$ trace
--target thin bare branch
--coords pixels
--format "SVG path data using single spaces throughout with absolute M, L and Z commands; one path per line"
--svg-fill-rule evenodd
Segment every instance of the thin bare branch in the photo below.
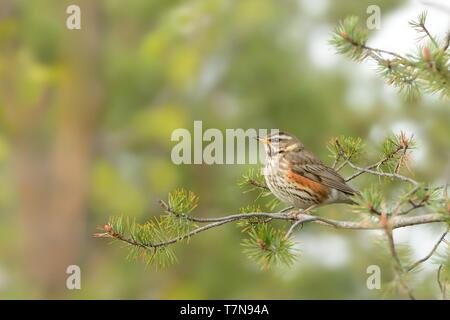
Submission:
M 418 182 L 413 179 L 399 174 L 393 173 L 382 172 L 360 167 L 354 164 L 349 161 L 348 163 L 353 169 L 357 170 L 374 175 L 378 176 L 391 178 L 399 180 L 413 184 L 414 186 L 418 186 L 420 182 Z
M 395 243 L 393 238 L 392 229 L 389 227 L 385 226 L 384 228 L 388 240 L 390 252 L 396 263 L 396 265 L 400 272 L 404 271 L 403 270 L 403 267 L 399 258 L 395 247 Z
M 331 167 L 334 169 L 336 169 L 337 164 L 338 164 L 340 159 L 340 155 L 337 155 L 335 158 Z
M 420 208 L 423 208 L 425 205 L 425 201 L 422 201 L 418 204 L 415 203 L 411 200 L 408 201 L 408 202 L 411 206 L 411 207 L 405 210 L 395 213 L 397 215 L 405 215 L 410 213 Z
M 442 295 L 442 300 L 446 300 L 446 285 L 445 281 L 444 284 L 441 279 L 441 275 L 443 267 L 443 265 L 440 265 L 437 272 L 437 279 L 438 285 Z
M 439 48 L 439 46 L 437 42 L 431 34 L 425 25 L 425 20 L 417 22 L 417 25 L 421 30 L 423 32 L 426 34 L 436 48 Z M 426 16 L 426 11 L 425 13 L 425 18 Z
M 395 244 L 392 231 L 393 229 L 389 221 L 385 215 L 383 215 L 381 221 L 387 237 L 389 245 L 390 252 L 395 262 L 394 266 L 394 270 L 399 281 L 401 288 L 406 292 L 408 296 L 411 300 L 415 300 L 414 294 L 403 279 L 404 269 L 396 251 Z
M 441 236 L 432 249 L 426 256 L 420 259 L 414 263 L 410 266 L 406 268 L 407 273 L 408 272 L 412 270 L 421 264 L 429 259 L 436 251 L 439 246 L 445 238 L 448 232 L 448 228 Z
M 114 230 L 104 233 L 96 234 L 95 237 L 104 237 L 113 238 L 134 245 L 145 248 L 159 247 L 173 244 L 197 234 L 222 225 L 236 221 L 259 217 L 271 218 L 275 220 L 294 221 L 302 224 L 310 222 L 314 222 L 322 225 L 326 225 L 341 229 L 366 230 L 384 229 L 380 223 L 368 222 L 343 221 L 330 219 L 306 214 L 303 214 L 298 217 L 294 217 L 293 215 L 277 213 L 266 213 L 256 212 L 252 213 L 237 214 L 214 218 L 198 218 L 190 217 L 196 222 L 209 222 L 208 224 L 197 228 L 186 234 L 166 241 L 155 243 L 140 243 L 128 238 L 123 235 L 117 234 Z M 407 217 L 398 216 L 391 219 L 391 225 L 392 229 L 400 228 L 410 226 L 445 221 L 445 218 L 440 214 L 427 214 L 419 216 Z
M 401 55 L 397 53 L 382 49 L 375 48 L 365 45 L 362 46 L 362 47 L 367 50 L 381 54 L 387 54 L 395 57 L 399 59 L 403 62 L 407 64 L 409 64 L 409 62 L 406 58 Z
M 368 167 L 361 167 L 354 164 L 347 158 L 343 150 L 343 149 L 338 140 L 336 140 L 336 144 L 339 149 L 339 153 L 346 161 L 348 165 L 357 171 L 356 173 L 349 177 L 344 180 L 349 181 L 364 173 L 366 173 L 378 176 L 387 177 L 400 180 L 405 182 L 409 182 L 415 186 L 419 186 L 419 183 L 413 179 L 396 173 L 390 173 L 378 171 L 373 169 L 378 167 L 388 160 L 396 153 L 403 149 L 401 147 L 397 150 L 391 155 L 372 165 Z
M 353 46 L 362 48 L 363 49 L 367 51 L 369 55 L 370 55 L 376 60 L 382 59 L 383 58 L 379 55 L 382 54 L 387 54 L 394 57 L 399 59 L 402 61 L 409 63 L 409 62 L 406 58 L 401 55 L 397 53 L 382 49 L 375 48 L 368 46 L 367 45 L 358 43 L 348 35 L 343 35 L 341 34 L 342 37 Z
M 347 160 L 346 160 L 344 161 L 340 164 L 341 165 L 335 167 L 335 171 L 338 172 L 344 168 L 347 164 Z
M 290 227 L 288 231 L 285 235 L 285 239 L 287 239 L 291 236 L 294 231 L 299 225 L 303 225 L 304 221 L 300 220 L 297 221 Z
M 443 51 L 445 52 L 449 47 L 450 43 L 450 31 L 449 31 L 446 36 L 446 39 L 443 47 L 442 50 Z

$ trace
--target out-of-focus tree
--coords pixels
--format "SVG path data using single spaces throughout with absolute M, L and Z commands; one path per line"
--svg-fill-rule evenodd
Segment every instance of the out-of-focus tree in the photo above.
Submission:
M 71 34 L 65 27 L 65 8 L 62 3 L 48 1 L 31 3 L 27 2 L 5 1 L 0 4 L 3 17 L 1 23 L 2 30 L 1 79 L 0 87 L 2 100 L 1 119 L 3 132 L 10 138 L 12 165 L 19 204 L 18 209 L 20 217 L 26 261 L 33 280 L 39 284 L 43 291 L 54 296 L 65 291 L 64 282 L 66 268 L 77 260 L 82 240 L 85 236 L 84 229 L 88 196 L 89 176 L 94 134 L 98 125 L 98 117 L 104 104 L 104 87 L 101 81 L 101 47 L 102 41 L 98 3 L 90 1 L 78 2 L 83 8 L 83 29 Z

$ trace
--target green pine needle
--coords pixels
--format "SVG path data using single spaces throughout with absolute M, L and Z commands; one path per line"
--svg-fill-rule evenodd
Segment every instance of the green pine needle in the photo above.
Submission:
M 343 54 L 347 56 L 353 60 L 359 62 L 363 60 L 367 57 L 367 52 L 364 46 L 366 44 L 368 37 L 368 30 L 364 28 L 359 25 L 359 18 L 356 16 L 350 16 L 342 20 L 335 29 L 332 35 L 332 38 L 330 42 L 336 49 L 338 53 Z
M 262 269 L 267 269 L 274 265 L 280 264 L 289 266 L 293 264 L 296 259 L 296 255 L 294 253 L 294 243 L 284 237 L 285 233 L 281 229 L 276 229 L 269 224 L 259 224 L 248 232 L 249 238 L 243 240 L 242 244 L 244 248 L 244 253 L 252 260 L 261 266 Z

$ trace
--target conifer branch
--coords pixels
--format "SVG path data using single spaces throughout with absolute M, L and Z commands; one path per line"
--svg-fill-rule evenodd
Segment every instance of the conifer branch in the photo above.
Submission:
M 330 42 L 335 48 L 338 53 L 345 55 L 357 62 L 372 59 L 377 65 L 379 74 L 386 79 L 388 83 L 398 88 L 400 93 L 403 93 L 407 99 L 417 99 L 420 95 L 421 91 L 431 93 L 437 93 L 446 98 L 450 98 L 450 76 L 449 63 L 450 57 L 447 51 L 450 40 L 450 34 L 447 34 L 443 41 L 438 41 L 436 37 L 431 34 L 426 26 L 426 21 L 427 13 L 423 12 L 417 19 L 409 22 L 410 26 L 413 27 L 420 36 L 419 41 L 426 37 L 430 43 L 426 45 L 418 44 L 418 48 L 416 52 L 405 56 L 392 51 L 372 47 L 367 45 L 369 30 L 360 25 L 358 17 L 354 16 L 350 16 L 341 21 L 334 31 L 333 36 Z
M 419 182 L 411 178 L 402 175 L 398 173 L 390 173 L 384 172 L 377 170 L 372 169 L 378 167 L 382 164 L 387 161 L 388 158 L 385 158 L 381 161 L 377 162 L 377 164 L 367 167 L 361 167 L 356 165 L 351 162 L 349 158 L 345 154 L 345 152 L 338 139 L 337 138 L 336 144 L 339 149 L 340 155 L 345 159 L 347 164 L 354 169 L 358 171 L 357 172 L 344 180 L 349 181 L 358 176 L 364 173 L 368 173 L 374 175 L 384 177 L 397 179 L 402 181 L 411 183 L 415 186 L 420 186 Z

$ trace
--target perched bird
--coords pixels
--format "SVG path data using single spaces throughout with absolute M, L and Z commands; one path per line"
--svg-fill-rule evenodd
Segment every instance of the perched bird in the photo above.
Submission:
M 268 187 L 275 196 L 282 201 L 290 205 L 303 210 L 302 214 L 314 208 L 327 204 L 340 203 L 357 204 L 351 197 L 360 193 L 347 185 L 343 177 L 333 169 L 323 164 L 321 160 L 312 153 L 305 149 L 304 145 L 295 137 L 285 132 L 276 132 L 263 137 L 256 138 L 264 145 L 267 157 L 264 173 L 266 183 Z

